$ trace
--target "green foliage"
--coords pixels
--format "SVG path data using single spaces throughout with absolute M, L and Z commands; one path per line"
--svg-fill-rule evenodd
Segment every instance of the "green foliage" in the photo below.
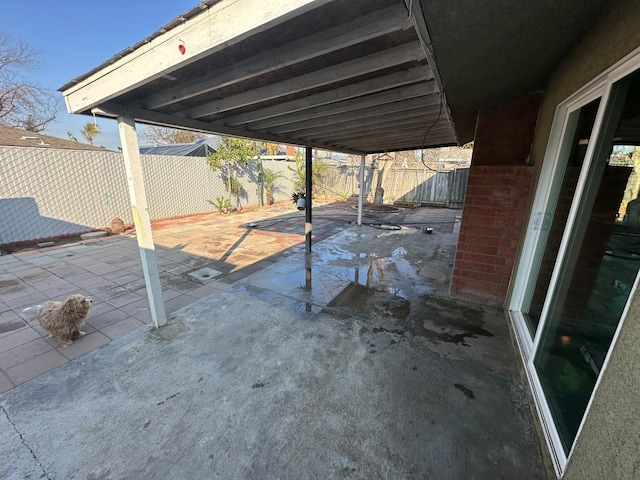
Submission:
M 227 191 L 233 194 L 239 194 L 242 190 L 243 186 L 241 182 L 236 178 L 234 177 L 230 177 L 228 182 L 227 185 L 228 190 Z
M 216 152 L 208 155 L 208 162 L 210 167 L 215 170 L 231 165 L 245 166 L 253 159 L 257 157 L 257 150 L 254 142 L 247 140 L 229 137 L 222 137 L 221 142 Z
M 231 208 L 231 205 L 229 199 L 221 196 L 222 197 L 217 197 L 215 201 L 209 200 L 206 201 L 218 209 L 218 213 L 223 214 L 224 214 L 228 213 Z
M 265 155 L 271 156 L 276 155 L 277 155 L 279 147 L 279 144 L 276 143 L 264 142 L 261 144 L 265 151 Z
M 304 191 L 301 190 L 292 192 L 290 197 L 293 203 L 296 204 L 299 199 L 303 199 L 305 198 L 305 194 Z
M 293 167 L 289 165 L 288 169 L 293 172 L 293 178 L 294 188 L 298 191 L 304 191 L 306 187 L 306 161 L 303 156 L 302 152 L 298 151 L 294 158 L 295 166 Z M 315 196 L 317 187 L 321 182 L 324 175 L 326 175 L 328 168 L 327 164 L 314 162 L 312 165 L 312 180 L 313 192 Z
M 93 145 L 93 140 L 95 136 L 101 133 L 99 126 L 95 123 L 87 122 L 83 127 L 80 132 L 81 134 L 90 145 Z
M 260 165 L 260 176 L 265 186 L 267 199 L 267 204 L 272 205 L 274 202 L 274 198 L 273 194 L 276 189 L 276 183 L 279 179 L 284 177 L 281 173 L 268 169 L 264 168 Z
M 236 207 L 240 209 L 240 201 L 239 197 L 242 190 L 242 185 L 237 178 L 241 169 L 247 165 L 258 156 L 255 142 L 247 140 L 229 137 L 222 137 L 221 142 L 216 152 L 208 155 L 207 159 L 210 167 L 214 170 L 221 170 L 226 190 L 229 194 L 229 201 L 234 193 L 236 197 Z
M 280 173 L 266 168 L 262 168 L 260 174 L 265 185 L 267 189 L 272 189 L 278 179 L 283 178 L 283 175 Z

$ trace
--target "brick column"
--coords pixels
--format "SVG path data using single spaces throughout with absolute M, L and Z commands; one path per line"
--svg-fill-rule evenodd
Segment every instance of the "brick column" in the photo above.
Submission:
M 534 94 L 510 98 L 498 106 L 483 110 L 479 113 L 474 142 L 474 149 L 462 216 L 460 234 L 450 289 L 450 297 L 470 300 L 492 305 L 501 305 L 505 300 L 528 204 L 534 168 L 527 164 L 535 130 L 542 95 Z
M 526 166 L 472 166 L 466 193 L 461 226 L 450 291 L 452 297 L 465 299 L 493 305 L 503 304 L 509 283 L 526 211 L 530 190 L 533 168 Z

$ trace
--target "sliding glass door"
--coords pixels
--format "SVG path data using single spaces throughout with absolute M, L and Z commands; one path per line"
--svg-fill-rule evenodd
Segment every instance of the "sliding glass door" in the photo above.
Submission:
M 636 72 L 604 83 L 562 111 L 555 126 L 557 138 L 550 140 L 549 164 L 541 178 L 516 283 L 511 309 L 521 346 L 529 355 L 524 355 L 535 395 L 540 401 L 539 411 L 552 432 L 550 436 L 563 463 L 568 456 L 583 418 L 640 269 L 640 99 L 640 72 Z

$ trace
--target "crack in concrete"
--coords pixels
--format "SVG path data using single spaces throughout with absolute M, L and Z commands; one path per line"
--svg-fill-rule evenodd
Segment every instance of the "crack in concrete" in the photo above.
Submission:
M 22 434 L 17 427 L 10 417 L 4 406 L 0 404 L 0 408 L 7 420 L 11 425 L 15 431 L 18 435 L 22 444 L 28 449 L 36 463 L 41 469 L 44 475 L 47 480 L 53 480 L 48 474 L 46 470 L 37 457 L 35 453 L 31 447 L 27 443 Z

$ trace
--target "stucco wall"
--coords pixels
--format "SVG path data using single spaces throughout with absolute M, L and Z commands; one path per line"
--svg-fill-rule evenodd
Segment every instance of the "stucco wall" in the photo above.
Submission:
M 611 3 L 610 9 L 603 13 L 602 19 L 568 55 L 553 73 L 545 91 L 531 154 L 531 160 L 539 172 L 545 152 L 553 119 L 557 105 L 569 97 L 614 64 L 640 46 L 640 3 L 636 0 L 619 0 Z
M 603 478 L 632 479 L 640 478 L 640 403 L 637 398 L 640 381 L 640 321 L 640 294 L 634 294 L 632 306 L 627 315 L 608 365 L 602 376 L 592 404 L 567 465 L 563 479 L 599 479 Z M 537 175 L 541 168 L 554 115 L 557 105 L 625 56 L 640 47 L 640 3 L 636 0 L 618 0 L 603 14 L 602 19 L 568 55 L 552 76 L 545 92 L 531 155 Z

